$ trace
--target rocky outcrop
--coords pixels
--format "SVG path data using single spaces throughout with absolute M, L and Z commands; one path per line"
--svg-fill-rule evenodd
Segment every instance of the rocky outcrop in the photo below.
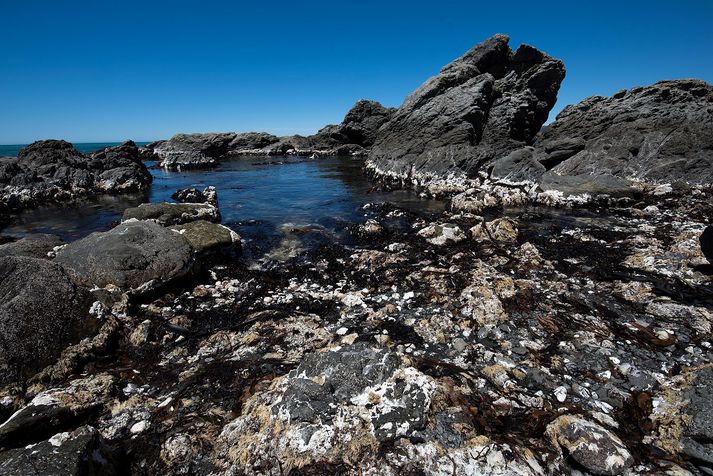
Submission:
M 42 204 L 101 194 L 147 190 L 153 178 L 139 158 L 137 146 L 131 140 L 115 147 L 111 147 L 88 156 L 82 154 L 69 143 L 61 140 L 46 140 L 36 142 L 21 150 L 17 159 L 4 161 L 0 165 L 0 210 L 15 211 Z
M 66 346 L 92 334 L 98 326 L 96 318 L 89 315 L 91 300 L 87 290 L 75 284 L 63 267 L 49 261 L 25 257 L 7 257 L 0 257 L 0 384 L 30 376 L 55 360 Z
M 164 142 L 158 142 L 152 149 L 153 153 L 160 161 L 161 166 L 168 169 L 177 169 L 200 168 L 215 166 L 218 160 L 228 152 L 230 143 L 236 138 L 236 134 L 232 132 L 226 133 L 208 133 L 178 134 Z
M 69 244 L 58 252 L 55 261 L 63 265 L 78 282 L 90 288 L 113 285 L 136 294 L 152 290 L 188 274 L 193 264 L 193 250 L 189 242 L 180 234 L 151 221 L 130 221 L 117 226 L 110 231 L 94 233 L 82 239 Z
M 445 66 L 438 75 L 429 79 L 408 97 L 390 120 L 379 130 L 369 157 L 368 167 L 375 173 L 413 182 L 424 181 L 435 177 L 458 176 L 472 176 L 494 160 L 531 143 L 547 117 L 556 100 L 558 90 L 565 73 L 563 63 L 527 45 L 522 45 L 514 52 L 509 48 L 507 35 L 496 35 L 475 47 L 453 62 Z
M 619 178 L 651 183 L 671 183 L 677 181 L 699 184 L 713 184 L 713 86 L 701 80 L 661 81 L 650 86 L 621 91 L 610 97 L 594 96 L 564 109 L 553 124 L 536 140 L 537 160 L 558 175 L 614 176 Z
M 318 149 L 331 149 L 341 146 L 351 144 L 366 148 L 371 147 L 375 141 L 377 132 L 382 125 L 389 120 L 395 111 L 395 108 L 386 108 L 376 101 L 360 100 L 349 110 L 341 124 L 325 126 L 312 138 Z
M 218 206 L 218 197 L 217 192 L 214 186 L 209 186 L 200 191 L 195 188 L 178 189 L 171 197 L 178 202 L 183 203 L 207 203 L 214 206 Z
M 0 256 L 23 256 L 37 258 L 42 258 L 46 259 L 53 256 L 55 249 L 65 243 L 60 237 L 50 234 L 34 234 L 11 242 L 0 245 Z
M 122 222 L 126 222 L 130 220 L 151 220 L 165 226 L 185 223 L 197 220 L 207 220 L 216 222 L 220 221 L 220 213 L 218 207 L 207 203 L 148 203 L 142 204 L 137 207 L 127 208 L 122 215 Z

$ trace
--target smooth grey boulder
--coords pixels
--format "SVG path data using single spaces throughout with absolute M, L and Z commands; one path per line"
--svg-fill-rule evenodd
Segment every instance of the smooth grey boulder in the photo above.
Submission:
M 95 333 L 98 327 L 98 320 L 88 313 L 92 300 L 88 290 L 75 284 L 66 270 L 56 263 L 47 260 L 24 257 L 7 256 L 0 258 L 0 384 L 26 378 L 55 361 L 65 347 Z
M 90 288 L 112 285 L 137 294 L 155 289 L 165 284 L 185 276 L 190 272 L 193 262 L 193 250 L 189 242 L 183 236 L 152 221 L 130 221 L 121 224 L 109 231 L 93 233 L 85 238 L 71 243 L 58 252 L 55 261 L 65 266 L 76 281 Z
M 153 153 L 160 161 L 161 166 L 168 169 L 206 168 L 216 166 L 219 159 L 229 151 L 231 142 L 238 136 L 233 132 L 224 133 L 208 133 L 178 134 L 166 141 L 157 143 L 153 149 Z
M 238 251 L 240 247 L 240 236 L 226 226 L 204 220 L 199 220 L 170 227 L 172 230 L 176 231 L 184 236 L 195 250 L 197 254 L 202 255 L 216 253 L 229 253 Z
M 610 97 L 594 96 L 567 107 L 558 115 L 555 121 L 536 141 L 535 147 L 544 153 L 540 162 L 559 175 L 612 175 L 620 178 L 648 182 L 667 182 L 683 181 L 699 184 L 713 183 L 713 86 L 701 80 L 687 80 L 662 81 L 650 86 L 621 91 Z
M 7 476 L 110 476 L 119 474 L 114 456 L 109 448 L 95 429 L 89 426 L 84 426 L 72 432 L 59 433 L 48 440 L 29 446 L 0 452 L 0 474 Z
M 125 222 L 129 220 L 151 220 L 165 226 L 179 224 L 197 220 L 205 220 L 217 222 L 221 219 L 220 213 L 218 208 L 208 203 L 145 203 L 135 207 L 127 208 L 123 213 L 121 221 Z
M 0 245 L 0 256 L 23 256 L 37 258 L 47 259 L 56 247 L 63 245 L 64 241 L 58 236 L 50 234 L 34 234 L 22 238 L 18 240 Z
M 522 45 L 514 53 L 508 45 L 509 39 L 507 35 L 495 35 L 467 52 L 461 57 L 444 67 L 438 75 L 429 79 L 408 97 L 389 120 L 378 131 L 368 161 L 368 167 L 375 173 L 414 181 L 451 175 L 473 176 L 485 166 L 519 148 L 531 144 L 555 103 L 560 84 L 566 74 L 563 63 L 530 46 Z

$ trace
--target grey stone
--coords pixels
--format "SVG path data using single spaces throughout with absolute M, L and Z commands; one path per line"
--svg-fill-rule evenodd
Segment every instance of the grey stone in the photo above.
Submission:
M 54 248 L 63 245 L 64 241 L 58 236 L 50 234 L 34 234 L 22 238 L 16 241 L 0 245 L 0 256 L 25 256 L 29 257 L 47 259 L 49 254 L 53 252 Z
M 98 321 L 88 313 L 91 301 L 89 292 L 73 283 L 68 274 L 60 265 L 49 261 L 25 257 L 0 257 L 0 384 L 28 377 L 55 361 L 64 348 L 95 332 L 98 327 Z
M 490 175 L 493 179 L 506 181 L 513 183 L 520 183 L 525 182 L 536 183 L 545 172 L 546 168 L 535 157 L 535 149 L 531 147 L 526 147 L 514 151 L 506 156 L 495 161 Z
M 540 188 L 545 191 L 557 191 L 566 196 L 574 195 L 587 194 L 594 196 L 607 195 L 613 197 L 630 197 L 634 195 L 635 191 L 630 182 L 625 179 L 610 175 L 591 175 L 587 174 L 575 175 L 560 175 L 552 171 L 548 171 L 540 177 Z
M 151 220 L 165 226 L 185 223 L 197 220 L 207 220 L 217 222 L 221 219 L 220 213 L 218 208 L 208 203 L 144 203 L 137 207 L 127 208 L 122 215 L 122 222 L 133 220 Z
M 177 134 L 167 141 L 159 143 L 153 148 L 153 152 L 159 159 L 162 167 L 169 169 L 205 168 L 217 165 L 219 159 L 227 153 L 231 143 L 238 136 L 233 132 L 225 133 L 211 133 Z
M 240 242 L 240 236 L 225 226 L 207 221 L 203 220 L 199 220 L 187 223 L 170 227 L 184 236 L 198 254 L 207 254 L 217 252 L 222 252 L 229 253 L 239 250 Z
M 376 172 L 414 180 L 451 174 L 472 176 L 494 160 L 531 143 L 554 105 L 559 86 L 565 75 L 563 63 L 527 45 L 521 45 L 515 53 L 508 46 L 509 38 L 505 35 L 495 35 L 467 52 L 461 57 L 444 67 L 438 75 L 429 79 L 408 97 L 390 120 L 379 129 L 374 145 L 369 155 L 369 167 Z
M 89 287 L 103 287 L 110 284 L 138 293 L 150 290 L 187 275 L 193 263 L 193 250 L 189 242 L 181 235 L 154 222 L 148 221 L 132 221 L 121 224 L 109 231 L 94 233 L 80 240 L 71 243 L 58 252 L 55 260 L 65 266 L 77 281 Z

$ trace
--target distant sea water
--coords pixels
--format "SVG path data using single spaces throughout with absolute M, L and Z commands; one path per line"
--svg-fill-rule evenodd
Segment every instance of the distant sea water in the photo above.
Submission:
M 103 143 L 75 143 L 73 144 L 76 149 L 82 153 L 86 154 L 91 153 L 104 148 L 112 146 L 118 145 L 122 142 L 105 142 Z M 14 145 L 0 145 L 0 157 L 6 156 L 17 157 L 21 149 L 27 146 L 29 144 L 18 144 Z M 140 147 L 149 143 L 150 142 L 135 142 Z

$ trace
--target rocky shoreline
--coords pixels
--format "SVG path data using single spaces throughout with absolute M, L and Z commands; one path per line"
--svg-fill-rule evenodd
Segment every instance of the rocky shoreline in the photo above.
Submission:
M 383 187 L 408 187 L 450 201 L 445 212 L 406 209 L 389 204 L 364 203 L 362 220 L 349 226 L 350 242 L 332 242 L 290 253 L 240 254 L 247 243 L 220 222 L 219 199 L 214 188 L 177 190 L 172 202 L 128 208 L 117 226 L 67 244 L 50 235 L 30 236 L 0 246 L 0 474 L 326 474 L 713 475 L 713 337 L 713 87 L 698 80 L 667 81 L 570 106 L 541 132 L 564 75 L 563 63 L 527 45 L 512 51 L 505 35 L 497 35 L 470 50 L 420 87 L 397 110 L 360 100 L 339 125 L 326 127 L 313 137 L 278 138 L 264 133 L 184 134 L 138 149 L 130 143 L 85 157 L 60 140 L 35 143 L 0 171 L 5 197 L 28 196 L 22 207 L 47 200 L 148 187 L 150 175 L 140 160 L 156 160 L 167 169 L 214 167 L 235 155 L 333 154 L 366 156 L 366 171 Z M 307 240 L 312 230 L 285 230 L 285 243 Z

